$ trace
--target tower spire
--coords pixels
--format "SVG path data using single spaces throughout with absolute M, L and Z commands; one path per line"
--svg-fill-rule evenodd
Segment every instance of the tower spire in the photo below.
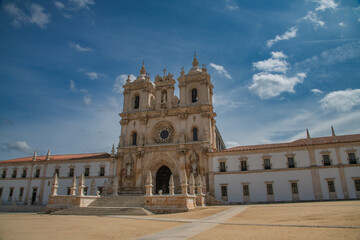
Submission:
M 336 136 L 333 126 L 331 126 L 332 136 L 335 137 Z
M 198 67 L 199 63 L 197 59 L 196 52 L 194 52 L 194 59 L 192 65 L 193 63 L 193 67 Z
M 46 160 L 50 160 L 50 150 L 49 148 L 46 156 Z
M 306 128 L 307 138 L 310 139 L 311 138 L 309 132 L 308 128 L 307 130 Z
M 140 74 L 146 74 L 146 70 L 145 67 L 144 62 L 143 60 L 141 71 L 140 69 Z

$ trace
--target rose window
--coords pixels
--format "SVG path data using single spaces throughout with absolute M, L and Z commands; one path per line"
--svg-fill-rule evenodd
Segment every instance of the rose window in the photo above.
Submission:
M 172 127 L 167 125 L 163 125 L 159 127 L 155 130 L 155 141 L 158 143 L 168 143 L 172 142 L 174 133 L 174 131 Z

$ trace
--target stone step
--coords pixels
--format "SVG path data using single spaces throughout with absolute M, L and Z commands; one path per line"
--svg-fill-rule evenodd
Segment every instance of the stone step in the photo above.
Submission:
M 148 210 L 144 208 L 138 207 L 75 207 L 71 208 L 65 209 L 51 213 L 53 215 L 83 215 L 94 216 L 113 215 L 149 215 L 153 214 Z
M 138 196 L 130 195 L 132 196 L 123 195 L 121 196 L 102 196 L 94 201 L 88 206 L 95 207 L 143 207 L 145 203 L 145 200 L 143 195 Z

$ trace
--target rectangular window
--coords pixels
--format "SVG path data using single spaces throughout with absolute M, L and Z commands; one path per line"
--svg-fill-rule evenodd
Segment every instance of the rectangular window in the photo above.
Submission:
M 226 172 L 226 164 L 227 163 L 223 162 L 218 163 L 220 164 L 220 172 Z
M 324 155 L 323 156 L 323 160 L 324 166 L 330 166 L 331 165 L 330 156 L 326 154 Z
M 90 170 L 90 168 L 88 167 L 85 168 L 84 176 L 89 176 Z
M 27 174 L 27 169 L 23 169 L 22 176 L 22 178 L 26 178 Z
M 69 177 L 73 177 L 74 175 L 74 168 L 70 168 L 69 171 Z
M 6 170 L 3 170 L 2 174 L 2 178 L 6 178 Z
M 36 169 L 35 177 L 38 178 L 40 177 L 40 169 Z
M 241 163 L 241 171 L 247 171 L 247 161 L 246 160 L 242 160 Z
M 71 190 L 69 186 L 67 189 L 67 195 L 70 195 Z
M 291 183 L 291 188 L 292 194 L 298 194 L 298 187 L 296 182 L 292 182 L 294 183 Z
M 271 183 L 267 183 L 269 184 L 266 184 L 267 191 L 267 195 L 273 195 L 273 185 Z
M 23 196 L 24 188 L 22 187 L 21 186 L 19 194 L 19 198 L 22 198 Z
M 88 192 L 88 187 L 85 187 L 84 190 L 84 195 L 89 195 L 87 194 Z
M 288 157 L 288 168 L 295 168 L 295 164 L 294 157 Z
M 356 158 L 356 157 L 355 153 L 348 153 L 348 156 L 349 164 L 356 164 L 357 163 Z
M 11 187 L 9 193 L 9 197 L 10 199 L 13 195 L 14 189 L 15 188 Z
M 329 191 L 330 193 L 334 193 L 335 191 L 334 181 L 328 181 L 328 185 Z
M 17 170 L 15 168 L 13 171 L 12 178 L 16 178 L 17 174 Z
M 243 196 L 249 196 L 249 185 L 243 185 Z
M 264 169 L 271 169 L 271 164 L 270 159 L 264 159 Z
M 3 188 L 0 188 L 0 199 L 2 196 Z
M 100 171 L 99 175 L 101 176 L 105 176 L 105 167 L 100 167 Z
M 221 186 L 221 189 L 222 197 L 227 197 L 227 186 Z
M 58 168 L 56 168 L 54 172 L 54 177 L 56 173 L 59 178 L 60 169 Z
M 360 191 L 360 180 L 354 180 L 355 188 L 356 191 Z

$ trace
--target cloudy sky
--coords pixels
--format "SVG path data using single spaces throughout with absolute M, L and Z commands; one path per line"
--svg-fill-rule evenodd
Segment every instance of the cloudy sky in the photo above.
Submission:
M 331 124 L 338 135 L 360 133 L 360 6 L 357 0 L 261 0 L 253 1 L 233 0 L 197 1 L 193 0 L 171 1 L 162 0 L 156 1 L 47 0 L 41 1 L 18 0 L 2 0 L 0 8 L 0 160 L 32 155 L 36 148 L 40 154 L 46 154 L 48 148 L 52 154 L 99 152 L 109 152 L 113 143 L 117 144 L 120 129 L 118 113 L 122 111 L 122 87 L 127 75 L 137 76 L 143 60 L 152 80 L 164 67 L 178 78 L 182 68 L 190 69 L 195 50 L 200 64 L 206 64 L 214 85 L 214 102 L 217 124 L 227 146 L 258 144 L 289 141 L 305 137 L 305 129 L 308 128 L 312 137 L 329 136 Z

